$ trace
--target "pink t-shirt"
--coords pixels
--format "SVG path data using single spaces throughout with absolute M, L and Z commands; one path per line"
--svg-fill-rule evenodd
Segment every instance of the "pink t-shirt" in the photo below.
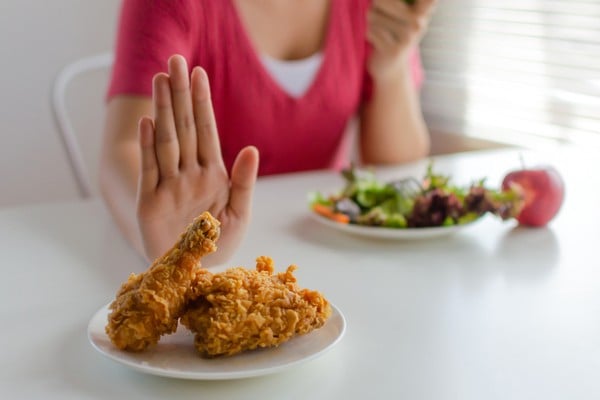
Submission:
M 260 151 L 260 175 L 340 167 L 345 165 L 347 158 L 344 134 L 347 123 L 357 112 L 361 103 L 368 101 L 371 84 L 365 66 L 369 50 L 365 38 L 366 14 L 371 0 L 331 0 L 330 18 L 323 50 L 323 61 L 310 87 L 301 97 L 292 97 L 269 75 L 245 31 L 232 0 L 124 0 L 121 11 L 113 72 L 108 92 L 108 98 L 119 94 L 152 96 L 152 76 L 158 72 L 167 70 L 167 59 L 177 53 L 184 56 L 190 66 L 200 65 L 205 69 L 210 79 L 212 98 L 225 164 L 229 170 L 237 154 L 244 146 L 255 145 Z M 416 49 L 411 59 L 412 78 L 418 88 L 422 79 L 422 69 Z

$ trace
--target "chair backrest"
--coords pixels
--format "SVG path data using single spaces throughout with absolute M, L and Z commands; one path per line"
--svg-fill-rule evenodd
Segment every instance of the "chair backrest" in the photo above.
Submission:
M 110 71 L 113 61 L 113 54 L 108 52 L 79 59 L 65 66 L 56 77 L 52 88 L 51 107 L 58 130 L 80 194 L 83 198 L 93 197 L 98 191 L 97 186 L 97 176 L 105 109 L 104 99 Z

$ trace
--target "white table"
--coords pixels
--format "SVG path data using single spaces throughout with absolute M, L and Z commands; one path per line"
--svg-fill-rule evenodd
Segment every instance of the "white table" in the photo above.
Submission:
M 454 236 L 419 242 L 397 242 L 358 238 L 326 229 L 307 216 L 306 194 L 309 190 L 338 188 L 342 182 L 337 173 L 310 173 L 260 179 L 256 193 L 254 219 L 245 243 L 230 264 L 252 267 L 256 255 L 272 255 L 279 270 L 295 262 L 300 285 L 320 290 L 343 311 L 348 323 L 347 334 L 337 346 L 319 358 L 274 375 L 231 381 L 190 381 L 157 377 L 133 371 L 102 356 L 87 342 L 86 327 L 94 312 L 113 298 L 116 289 L 132 270 L 138 272 L 147 267 L 126 245 L 99 201 L 39 205 L 0 210 L 0 251 L 3 272 L 0 281 L 0 399 L 148 399 L 155 398 L 214 399 L 502 399 L 600 399 L 600 208 L 598 198 L 600 179 L 594 157 L 566 153 L 538 157 L 555 163 L 567 182 L 567 196 L 562 211 L 547 229 L 517 229 L 490 216 Z M 499 184 L 503 173 L 519 164 L 516 151 L 458 154 L 436 160 L 436 170 L 449 172 L 458 183 L 488 175 L 490 184 Z M 424 162 L 402 168 L 380 170 L 381 176 L 422 175 Z M 527 155 L 531 163 L 536 155 Z

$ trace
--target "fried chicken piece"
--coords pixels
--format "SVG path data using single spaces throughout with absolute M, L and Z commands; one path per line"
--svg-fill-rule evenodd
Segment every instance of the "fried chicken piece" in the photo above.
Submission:
M 204 357 L 211 357 L 236 354 L 246 350 L 277 346 L 295 336 L 307 333 L 324 325 L 332 312 L 330 304 L 319 292 L 299 288 L 293 275 L 296 265 L 290 265 L 285 272 L 273 275 L 273 260 L 264 256 L 257 259 L 256 270 L 249 270 L 242 267 L 231 268 L 221 273 L 214 274 L 204 270 L 199 272 L 192 286 L 192 299 L 180 321 L 195 334 L 195 346 Z
M 201 257 L 216 250 L 215 242 L 220 235 L 220 224 L 209 212 L 205 212 L 194 220 L 180 236 L 175 245 L 161 257 L 156 259 L 148 270 L 138 275 L 132 273 L 119 289 L 114 300 L 110 306 L 111 312 L 108 317 L 108 323 L 105 330 L 113 344 L 120 349 L 131 351 L 141 351 L 158 342 L 161 335 L 171 333 L 176 330 L 180 318 L 189 299 L 190 286 L 196 275 Z

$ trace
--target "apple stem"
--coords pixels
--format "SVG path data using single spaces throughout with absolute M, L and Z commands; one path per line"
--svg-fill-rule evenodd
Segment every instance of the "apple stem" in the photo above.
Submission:
M 526 169 L 524 158 L 523 154 L 520 151 L 519 153 L 519 158 L 521 166 L 522 169 Z

